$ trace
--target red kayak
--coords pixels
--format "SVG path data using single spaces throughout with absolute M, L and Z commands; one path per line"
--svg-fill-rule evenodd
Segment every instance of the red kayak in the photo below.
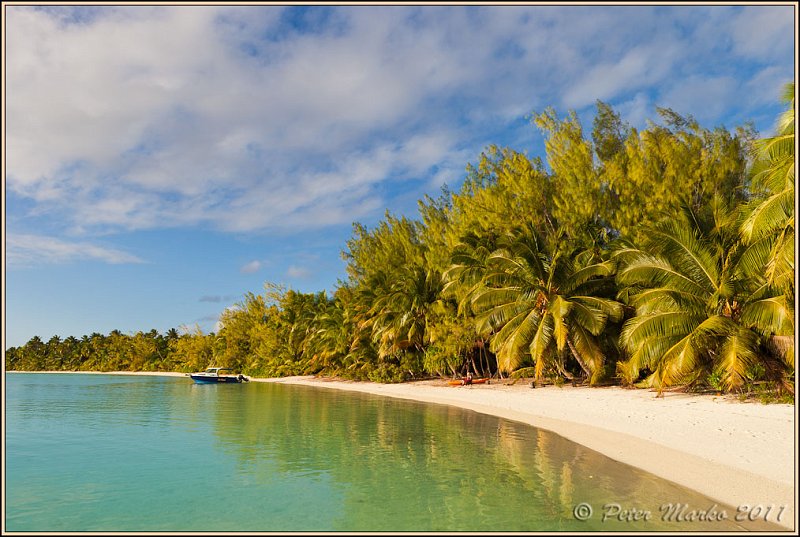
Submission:
M 452 380 L 448 381 L 448 384 L 452 386 L 456 386 L 465 385 L 465 381 L 462 379 L 458 380 Z M 487 378 L 482 378 L 480 379 L 472 379 L 471 384 L 483 384 L 488 382 L 490 380 Z

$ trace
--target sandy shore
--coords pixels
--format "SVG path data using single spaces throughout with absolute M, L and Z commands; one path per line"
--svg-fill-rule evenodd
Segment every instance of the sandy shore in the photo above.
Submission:
M 508 385 L 498 384 L 450 387 L 443 381 L 423 381 L 390 385 L 306 377 L 289 377 L 278 379 L 250 379 L 254 381 L 284 383 L 354 391 L 431 403 L 451 405 L 522 422 L 549 430 L 619 461 L 629 464 L 702 493 L 717 501 L 736 507 L 742 505 L 787 506 L 780 523 L 789 528 L 795 527 L 796 423 L 794 406 L 783 404 L 742 403 L 730 397 L 686 394 L 671 392 L 658 399 L 653 392 L 618 388 L 548 387 L 532 389 L 526 384 Z M 114 374 L 185 376 L 184 373 L 146 372 L 139 373 L 119 372 Z
M 795 523 L 796 427 L 794 406 L 785 404 L 742 403 L 729 397 L 667 393 L 658 399 L 653 392 L 620 388 L 550 387 L 532 389 L 527 384 L 503 385 L 499 384 L 451 387 L 440 381 L 424 381 L 391 385 L 300 377 L 251 380 L 277 382 L 356 391 L 418 401 L 451 405 L 522 422 L 549 430 L 617 460 L 642 469 L 702 493 L 717 501 L 736 507 L 745 504 L 787 506 L 781 524 L 792 529 Z

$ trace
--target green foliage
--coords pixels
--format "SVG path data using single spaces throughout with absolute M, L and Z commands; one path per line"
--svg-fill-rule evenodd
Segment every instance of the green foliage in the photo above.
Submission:
M 429 339 L 428 329 L 429 313 L 438 301 L 442 286 L 441 273 L 427 265 L 429 248 L 421 239 L 423 227 L 421 223 L 388 215 L 372 232 L 359 224 L 354 226 L 354 237 L 348 241 L 348 250 L 344 254 L 350 279 L 352 308 L 356 331 L 360 333 L 358 349 L 370 346 L 379 359 L 377 378 L 396 379 L 406 375 L 415 376 L 423 371 L 422 361 L 411 357 L 421 356 Z M 438 219 L 435 206 L 428 213 L 430 222 Z M 371 375 L 370 366 L 361 366 L 362 374 Z M 393 369 L 393 359 L 400 362 L 398 372 Z M 368 332 L 370 342 L 363 341 Z
M 631 131 L 630 127 L 622 121 L 620 115 L 616 112 L 607 104 L 598 100 L 597 103 L 597 113 L 593 122 L 592 138 L 594 146 L 595 153 L 602 163 L 606 163 L 611 161 L 624 150 L 625 142 Z
M 477 337 L 473 320 L 463 316 L 459 317 L 455 312 L 455 304 L 449 301 L 444 303 L 432 317 L 429 324 L 430 343 L 425 349 L 423 366 L 426 372 L 442 376 L 456 376 L 467 364 L 475 349 L 482 350 L 484 342 Z M 473 367 L 485 374 L 492 368 L 488 364 L 484 367 Z
M 687 206 L 671 220 L 649 228 L 641 248 L 621 250 L 616 257 L 622 265 L 617 278 L 619 285 L 627 290 L 626 298 L 636 309 L 636 316 L 626 322 L 621 335 L 621 342 L 631 356 L 619 369 L 626 382 L 634 382 L 643 367 L 653 371 L 646 382 L 659 390 L 677 383 L 690 384 L 714 372 L 725 390 L 739 389 L 747 382 L 759 376 L 760 362 L 767 359 L 766 340 L 774 335 L 793 334 L 793 305 L 778 290 L 767 285 L 762 275 L 749 273 L 741 263 L 747 252 L 732 224 L 736 220 L 720 211 L 694 211 Z
M 661 388 L 675 384 L 705 386 L 750 397 L 779 398 L 794 393 L 794 85 L 787 85 L 784 100 L 787 106 L 772 137 L 755 140 L 751 127 L 708 129 L 670 109 L 658 109 L 659 119 L 640 131 L 627 125 L 613 108 L 600 100 L 589 138 L 574 111 L 561 118 L 551 107 L 530 118 L 545 138 L 546 163 L 514 149 L 489 145 L 467 169 L 461 188 L 419 201 L 419 220 L 389 213 L 371 229 L 357 222 L 343 252 L 348 276 L 332 293 L 302 293 L 267 282 L 263 294 L 247 293 L 241 302 L 221 313 L 218 333 L 204 334 L 197 328 L 182 331 L 94 334 L 80 338 L 33 338 L 23 346 L 5 350 L 8 370 L 200 370 L 214 364 L 258 376 L 314 374 L 380 382 L 399 382 L 429 375 L 456 376 L 468 370 L 481 375 L 529 376 L 563 385 L 564 379 L 582 375 L 595 384 L 616 375 L 623 383 Z
M 552 193 L 550 201 L 553 206 L 553 214 L 563 233 L 570 237 L 583 237 L 586 229 L 590 229 L 603 222 L 608 205 L 607 192 L 602 188 L 600 172 L 594 165 L 592 144 L 584 138 L 581 125 L 575 113 L 571 112 L 566 119 L 560 120 L 552 108 L 548 108 L 543 113 L 533 116 L 533 121 L 540 129 L 545 136 L 547 159 L 552 171 Z M 592 236 L 586 239 L 592 241 Z
M 716 391 L 720 392 L 725 390 L 725 387 L 723 383 L 723 376 L 721 370 L 717 370 L 709 374 L 706 381 L 709 387 Z
M 173 361 L 179 364 L 177 369 L 184 372 L 189 372 L 202 371 L 213 365 L 214 335 L 204 335 L 198 327 L 191 331 L 187 332 L 183 337 L 176 338 L 171 341 L 170 348 Z
M 753 147 L 754 162 L 750 171 L 754 196 L 747 206 L 741 228 L 742 237 L 750 244 L 758 244 L 769 251 L 762 265 L 769 284 L 779 287 L 793 297 L 794 289 L 795 259 L 794 203 L 795 197 L 795 159 L 794 150 L 795 142 L 794 83 L 785 86 L 783 99 L 788 108 L 779 119 L 775 136 L 758 140 Z
M 508 148 L 501 149 L 491 145 L 481 156 L 477 167 L 467 166 L 467 175 L 459 195 L 453 195 L 448 216 L 449 224 L 445 233 L 445 246 L 452 248 L 461 242 L 463 237 L 471 235 L 484 238 L 491 242 L 504 235 L 520 228 L 533 228 L 542 233 L 552 232 L 554 228 L 553 216 L 549 212 L 549 203 L 552 193 L 552 181 L 545 171 L 539 158 L 532 160 L 523 154 Z
M 728 201 L 741 200 L 746 186 L 745 176 L 747 133 L 743 131 L 734 136 L 722 128 L 711 131 L 700 128 L 693 120 L 682 118 L 670 110 L 660 109 L 660 113 L 667 120 L 668 126 L 652 124 L 641 134 L 632 128 L 625 142 L 624 151 L 620 151 L 604 167 L 601 173 L 603 183 L 607 186 L 611 200 L 607 219 L 612 228 L 635 241 L 642 226 L 656 223 L 673 212 L 682 203 L 695 209 L 707 205 L 715 195 Z
M 353 237 L 347 241 L 347 250 L 342 254 L 347 263 L 347 271 L 353 285 L 367 282 L 400 267 L 405 263 L 421 263 L 424 257 L 420 239 L 421 227 L 420 223 L 404 217 L 397 218 L 387 212 L 385 219 L 378 224 L 377 228 L 371 231 L 361 224 L 354 224 Z
M 595 383 L 601 377 L 605 358 L 597 338 L 605 328 L 607 321 L 614 322 L 622 318 L 622 306 L 605 295 L 613 292 L 613 265 L 596 258 L 589 252 L 578 252 L 566 242 L 555 243 L 549 247 L 532 229 L 525 233 L 501 241 L 501 247 L 486 257 L 479 281 L 457 261 L 463 258 L 457 257 L 449 276 L 470 289 L 462 296 L 476 315 L 476 327 L 479 334 L 490 339 L 501 370 L 511 372 L 529 362 L 534 366 L 536 379 L 541 380 L 545 367 L 554 366 L 563 375 L 572 378 L 566 364 L 568 356 L 575 360 L 583 372 Z
M 33 371 L 51 370 L 56 371 L 111 371 L 120 370 L 143 371 L 173 371 L 179 369 L 180 365 L 171 350 L 177 337 L 176 333 L 163 335 L 154 330 L 127 335 L 116 330 L 106 335 L 95 333 L 78 339 L 72 336 L 62 339 L 55 335 L 45 343 L 37 335 L 21 347 L 13 347 L 6 350 L 6 370 Z

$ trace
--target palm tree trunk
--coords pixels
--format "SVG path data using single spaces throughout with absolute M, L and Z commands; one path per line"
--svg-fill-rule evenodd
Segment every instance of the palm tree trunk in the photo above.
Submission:
M 793 336 L 779 336 L 773 335 L 767 338 L 767 349 L 771 352 L 778 358 L 788 365 L 794 366 L 794 340 Z
M 586 373 L 587 377 L 591 377 L 592 371 L 588 367 L 578 352 L 575 348 L 570 338 L 566 337 L 571 352 L 578 362 L 584 372 Z
M 559 372 L 560 373 L 569 380 L 574 380 L 574 376 L 566 370 L 564 366 L 563 353 L 559 352 L 556 360 L 555 361 L 556 366 Z

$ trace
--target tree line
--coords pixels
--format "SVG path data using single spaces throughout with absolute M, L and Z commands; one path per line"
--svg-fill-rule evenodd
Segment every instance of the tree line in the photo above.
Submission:
M 236 307 L 223 311 L 218 332 L 110 334 L 41 341 L 37 336 L 23 346 L 5 351 L 8 370 L 198 370 L 212 364 L 259 376 L 319 374 L 382 382 L 397 382 L 429 376 L 459 376 L 469 371 L 481 376 L 528 377 L 537 382 L 617 383 L 663 389 L 672 386 L 706 387 L 719 391 L 745 392 L 763 388 L 794 394 L 794 84 L 787 84 L 774 136 L 759 139 L 751 127 L 708 129 L 670 109 L 658 108 L 658 118 L 641 130 L 629 126 L 611 106 L 599 101 L 591 130 L 587 134 L 574 111 L 562 118 L 551 108 L 530 117 L 545 139 L 545 161 L 510 148 L 489 146 L 467 170 L 462 188 L 419 200 L 419 219 L 387 213 L 372 230 L 357 222 L 343 252 L 348 276 L 331 293 L 302 293 L 267 282 L 263 294 L 248 293 Z

